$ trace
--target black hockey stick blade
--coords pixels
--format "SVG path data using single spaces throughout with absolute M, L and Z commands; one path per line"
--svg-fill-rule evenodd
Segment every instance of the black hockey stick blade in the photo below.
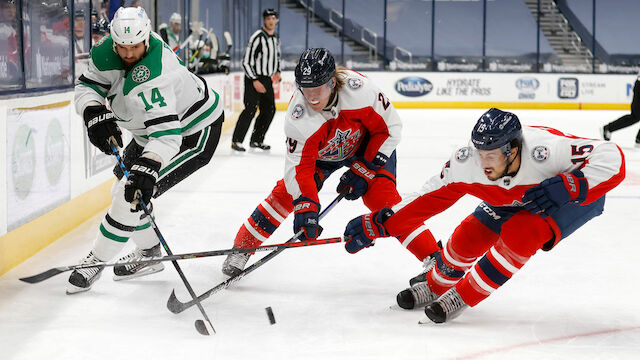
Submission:
M 20 278 L 21 281 L 32 284 L 41 282 L 59 274 L 71 270 L 67 267 L 57 267 L 45 271 L 41 273 L 32 276 Z
M 195 321 L 195 327 L 198 332 L 202 335 L 210 335 L 210 334 L 203 320 L 199 319 Z

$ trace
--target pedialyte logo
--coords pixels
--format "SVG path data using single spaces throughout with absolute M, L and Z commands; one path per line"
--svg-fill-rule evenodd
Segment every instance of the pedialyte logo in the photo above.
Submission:
M 12 151 L 11 164 L 12 175 L 14 190 L 18 198 L 22 200 L 26 199 L 31 191 L 34 182 L 36 162 L 35 143 L 34 137 L 32 133 L 33 129 L 26 125 L 21 125 L 18 129 L 15 135 Z
M 61 177 L 65 162 L 65 138 L 59 121 L 55 118 L 50 121 L 45 138 L 45 170 L 48 180 L 51 185 L 57 185 Z
M 406 77 L 401 79 L 396 82 L 395 87 L 396 91 L 401 94 L 405 96 L 412 97 L 417 97 L 429 94 L 433 89 L 433 84 L 428 80 L 421 77 L 412 76 L 410 77 Z

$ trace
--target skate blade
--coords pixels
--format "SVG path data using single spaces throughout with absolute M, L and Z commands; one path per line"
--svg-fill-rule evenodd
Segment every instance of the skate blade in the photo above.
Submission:
M 158 263 L 151 266 L 146 267 L 130 275 L 119 276 L 114 274 L 113 279 L 115 281 L 119 281 L 132 279 L 153 274 L 161 271 L 164 270 L 164 266 L 162 263 Z
M 79 287 L 69 283 L 66 290 L 66 294 L 69 295 L 73 295 L 79 293 L 85 292 L 91 289 L 91 287 L 85 288 Z
M 424 325 L 433 324 L 433 322 L 426 316 L 419 320 L 418 324 L 420 325 Z

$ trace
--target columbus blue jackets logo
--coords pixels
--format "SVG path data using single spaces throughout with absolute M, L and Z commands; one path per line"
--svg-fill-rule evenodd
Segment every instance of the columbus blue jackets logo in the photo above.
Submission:
M 545 161 L 549 156 L 549 149 L 545 146 L 536 146 L 532 151 L 532 155 L 533 159 L 539 162 Z
M 294 119 L 299 119 L 304 113 L 304 108 L 301 104 L 297 104 L 292 111 L 292 113 L 291 114 Z
M 148 67 L 144 65 L 137 65 L 132 71 L 131 77 L 134 82 L 138 83 L 142 83 L 149 79 L 150 75 L 150 71 Z
M 458 161 L 463 162 L 469 157 L 469 149 L 468 147 L 465 147 L 458 149 L 455 156 Z
M 362 87 L 363 84 L 362 79 L 358 78 L 349 78 L 347 81 L 347 85 L 352 89 L 357 89 L 361 87 Z
M 318 154 L 320 159 L 331 161 L 340 161 L 349 157 L 354 151 L 362 138 L 360 130 L 358 130 L 352 134 L 352 129 L 347 129 L 345 132 L 337 128 L 334 137 L 328 141 L 327 146 L 320 150 Z

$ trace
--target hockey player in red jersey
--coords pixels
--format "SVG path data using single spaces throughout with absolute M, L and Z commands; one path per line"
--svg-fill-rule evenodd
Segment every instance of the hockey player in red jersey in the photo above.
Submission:
M 342 167 L 349 168 L 341 176 L 337 192 L 349 191 L 345 198 L 352 201 L 361 197 L 365 205 L 372 211 L 397 204 L 401 199 L 395 187 L 396 160 L 395 149 L 400 140 L 402 124 L 397 112 L 386 96 L 366 77 L 356 72 L 343 68 L 336 69 L 334 59 L 327 49 L 318 48 L 304 50 L 295 69 L 296 90 L 289 104 L 285 119 L 285 128 L 287 152 L 284 177 L 240 228 L 234 242 L 235 247 L 243 248 L 257 246 L 268 239 L 291 212 L 295 213 L 294 232 L 305 230 L 300 239 L 316 239 L 322 230 L 318 223 L 320 206 L 318 192 L 327 177 Z M 225 275 L 234 276 L 243 270 L 250 254 L 234 254 L 226 258 L 222 270 Z M 419 251 L 410 247 L 409 251 Z
M 397 297 L 398 305 L 408 310 L 423 305 L 428 318 L 437 323 L 446 322 L 457 316 L 466 308 L 478 304 L 512 277 L 539 249 L 550 250 L 560 241 L 603 211 L 606 193 L 619 184 L 625 177 L 624 155 L 618 146 L 611 142 L 572 136 L 551 128 L 522 126 L 515 114 L 492 108 L 480 117 L 472 132 L 470 145 L 457 150 L 446 163 L 441 173 L 427 181 L 419 193 L 407 198 L 393 208 L 386 208 L 352 219 L 345 229 L 345 237 L 350 237 L 363 248 L 369 246 L 376 237 L 395 236 L 407 246 L 420 241 L 422 249 L 431 249 L 417 258 L 424 261 L 426 271 L 410 280 L 411 287 L 399 293 Z M 476 196 L 483 201 L 455 230 L 444 248 L 440 249 L 424 221 L 448 208 L 465 194 Z

